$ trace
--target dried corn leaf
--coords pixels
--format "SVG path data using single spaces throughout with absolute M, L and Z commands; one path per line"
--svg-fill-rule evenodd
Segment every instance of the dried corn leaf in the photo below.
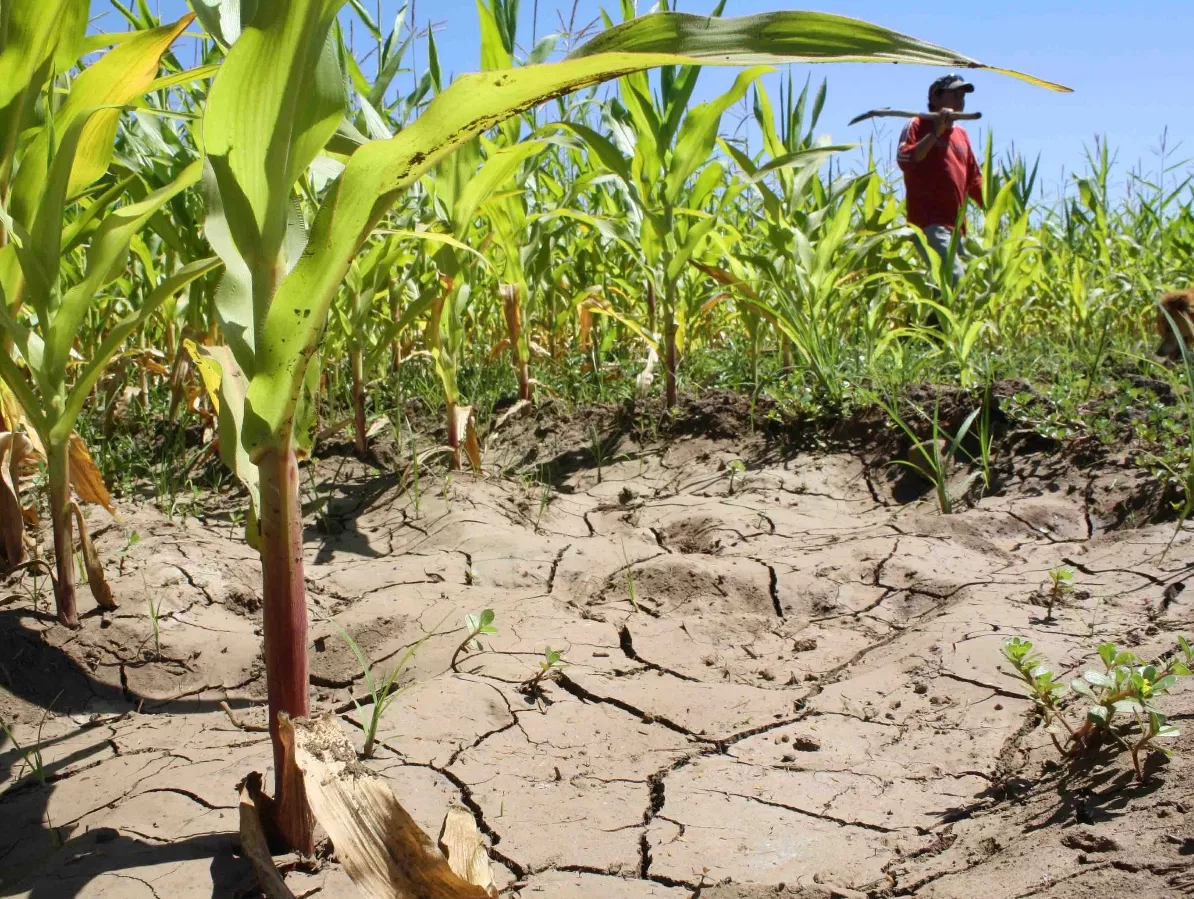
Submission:
M 479 473 L 481 469 L 481 451 L 475 425 L 475 419 L 471 406 L 457 406 L 455 410 L 455 416 L 454 425 L 456 433 L 456 444 L 462 448 L 469 459 L 470 465 L 475 473 Z
M 23 432 L 2 432 L 0 436 L 0 548 L 6 568 L 20 565 L 25 560 L 25 543 L 24 538 L 25 516 L 20 500 L 20 477 L 25 459 L 33 454 L 33 444 Z
M 72 501 L 71 506 L 75 516 L 85 568 L 88 576 L 88 585 L 99 607 L 105 610 L 115 610 L 118 606 L 112 595 L 112 591 L 105 578 L 102 564 L 89 535 L 82 511 L 78 503 Z
M 448 809 L 439 838 L 439 846 L 444 853 L 452 870 L 462 879 L 483 888 L 493 896 L 498 894 L 497 888 L 493 881 L 491 865 L 474 816 L 469 810 L 458 804 L 451 804 Z
M 295 899 L 293 892 L 289 890 L 273 862 L 261 820 L 261 774 L 252 771 L 241 788 L 239 804 L 240 833 L 242 850 L 249 860 L 266 899 Z
M 349 876 L 369 899 L 492 899 L 486 888 L 465 882 L 454 872 L 434 843 L 400 805 L 385 782 L 357 760 L 356 751 L 333 717 L 329 715 L 311 720 L 281 718 L 281 728 L 292 733 L 310 807 L 334 845 L 336 854 Z
M 76 433 L 72 432 L 69 443 L 70 469 L 70 480 L 76 494 L 82 501 L 103 506 L 115 519 L 117 515 L 102 475 L 92 459 L 82 438 Z

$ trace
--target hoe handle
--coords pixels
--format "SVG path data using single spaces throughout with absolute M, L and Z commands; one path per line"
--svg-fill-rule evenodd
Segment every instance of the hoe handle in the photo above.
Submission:
M 870 110 L 849 121 L 851 126 L 868 119 L 876 117 L 916 118 L 918 117 L 935 118 L 940 114 L 935 112 L 925 112 L 898 110 L 887 108 Z M 963 121 L 974 121 L 982 118 L 982 112 L 949 112 L 950 118 Z

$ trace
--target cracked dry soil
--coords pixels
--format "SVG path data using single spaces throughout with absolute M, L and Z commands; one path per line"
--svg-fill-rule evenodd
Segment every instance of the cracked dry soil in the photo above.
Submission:
M 1099 502 L 1131 473 L 1069 470 L 1026 455 L 999 492 L 950 517 L 925 502 L 897 504 L 881 467 L 856 452 L 787 453 L 761 439 L 703 434 L 642 448 L 624 436 L 600 474 L 583 464 L 561 473 L 545 507 L 538 487 L 496 478 L 424 483 L 418 509 L 396 480 L 361 467 L 340 485 L 330 508 L 334 533 L 307 532 L 315 706 L 336 710 L 359 743 L 367 693 L 356 661 L 336 629 L 346 628 L 383 673 L 425 632 L 436 630 L 409 665 L 406 690 L 383 715 L 373 768 L 387 778 L 403 805 L 434 836 L 450 802 L 463 802 L 476 816 L 506 895 L 566 899 L 759 899 L 777 896 L 1061 897 L 1194 895 L 1194 689 L 1183 682 L 1166 704 L 1183 731 L 1173 759 L 1136 785 L 1127 757 L 1099 756 L 1065 772 L 1017 685 L 1000 670 L 999 643 L 1010 635 L 1028 636 L 1067 675 L 1091 660 L 1100 637 L 1156 656 L 1194 628 L 1194 593 L 1180 590 L 1192 570 L 1189 531 L 1161 558 L 1172 524 L 1104 531 Z M 41 743 L 43 785 L 9 743 L 0 747 L 0 896 L 184 899 L 258 896 L 248 865 L 237 855 L 236 783 L 271 761 L 264 723 L 257 559 L 224 522 L 167 521 L 148 506 L 125 506 L 125 524 L 144 538 L 120 563 L 125 530 L 99 528 L 120 610 L 67 633 L 27 597 L 0 606 L 0 713 L 26 748 Z M 335 860 L 283 865 L 296 896 L 357 897 Z M 1064 562 L 1075 568 L 1077 593 L 1048 623 L 1037 598 L 1047 570 Z M 492 607 L 500 633 L 449 669 L 465 614 Z M 535 697 L 520 689 L 548 645 L 563 650 L 568 666 Z M 161 602 L 161 656 L 155 650 L 145 597 Z M 731 486 L 726 463 L 739 457 L 750 466 Z

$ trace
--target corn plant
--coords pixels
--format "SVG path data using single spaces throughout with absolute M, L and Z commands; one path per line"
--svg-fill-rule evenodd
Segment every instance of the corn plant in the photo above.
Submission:
M 0 281 L 4 294 L 0 315 L 5 347 L 0 350 L 0 376 L 23 408 L 24 418 L 45 447 L 57 576 L 53 581 L 59 621 L 67 627 L 78 627 L 72 532 L 76 512 L 71 500 L 72 466 L 82 465 L 81 442 L 72 434 L 85 401 L 121 345 L 168 299 L 219 264 L 216 259 L 199 259 L 161 278 L 138 310 L 113 323 L 73 381 L 67 377 L 75 335 L 92 312 L 100 293 L 121 273 L 131 242 L 161 209 L 200 179 L 200 165 L 192 163 L 160 187 L 136 189 L 128 179 L 94 193 L 91 186 L 103 177 L 113 156 L 113 139 L 124 106 L 152 87 L 162 57 L 193 17 L 187 16 L 174 24 L 136 33 L 75 77 L 65 98 L 41 127 L 24 129 L 34 98 L 53 75 L 75 64 L 85 23 L 86 3 L 21 4 L 9 12 L 0 63 L 10 101 L 0 114 L 0 131 L 9 137 L 0 147 L 0 197 L 7 198 L 7 218 L 0 230 Z M 118 206 L 127 189 L 133 197 Z M 30 384 L 17 358 L 32 376 Z

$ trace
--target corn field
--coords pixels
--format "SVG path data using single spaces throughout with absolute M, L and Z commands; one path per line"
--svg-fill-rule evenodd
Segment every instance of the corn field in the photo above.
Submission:
M 574 405 L 658 396 L 669 410 L 683 393 L 724 386 L 822 421 L 932 383 L 979 394 L 1001 380 L 1022 383 L 1019 417 L 1048 437 L 1118 440 L 1126 377 L 1167 382 L 1178 400 L 1146 410 L 1144 462 L 1194 505 L 1189 374 L 1153 359 L 1159 291 L 1194 286 L 1194 183 L 1181 167 L 1125 171 L 1098 139 L 1060 197 L 1046 200 L 1035 161 L 1004 153 L 992 131 L 981 148 L 984 206 L 970 210 L 964 279 L 951 285 L 945 261 L 923 262 L 903 213 L 903 189 L 883 143 L 829 143 L 821 113 L 833 79 L 792 67 L 763 83 L 777 65 L 864 60 L 964 68 L 982 65 L 951 50 L 828 13 L 774 13 L 743 20 L 660 11 L 643 17 L 625 0 L 595 36 L 553 35 L 529 44 L 518 32 L 519 0 L 477 0 L 481 52 L 476 72 L 447 83 L 436 50 L 448 34 L 417 29 L 404 9 L 390 26 L 356 0 L 203 1 L 178 22 L 159 22 L 146 0 L 112 4 L 128 31 L 89 33 L 87 1 L 0 0 L 0 464 L 4 567 L 51 573 L 59 624 L 80 626 L 78 543 L 95 603 L 114 607 L 79 501 L 104 505 L 144 488 L 170 513 L 190 495 L 217 489 L 236 498 L 238 532 L 260 555 L 278 829 L 289 847 L 313 847 L 307 804 L 278 716 L 308 716 L 306 577 L 302 560 L 304 468 L 318 448 L 346 439 L 362 460 L 393 434 L 414 463 L 500 474 L 483 440 L 498 418 L 547 400 Z M 730 89 L 701 103 L 694 101 L 704 64 L 740 65 Z M 413 444 L 412 411 L 441 422 L 421 451 Z M 30 554 L 36 528 L 52 533 L 53 555 Z M 1009 72 L 1053 91 L 1061 86 Z

